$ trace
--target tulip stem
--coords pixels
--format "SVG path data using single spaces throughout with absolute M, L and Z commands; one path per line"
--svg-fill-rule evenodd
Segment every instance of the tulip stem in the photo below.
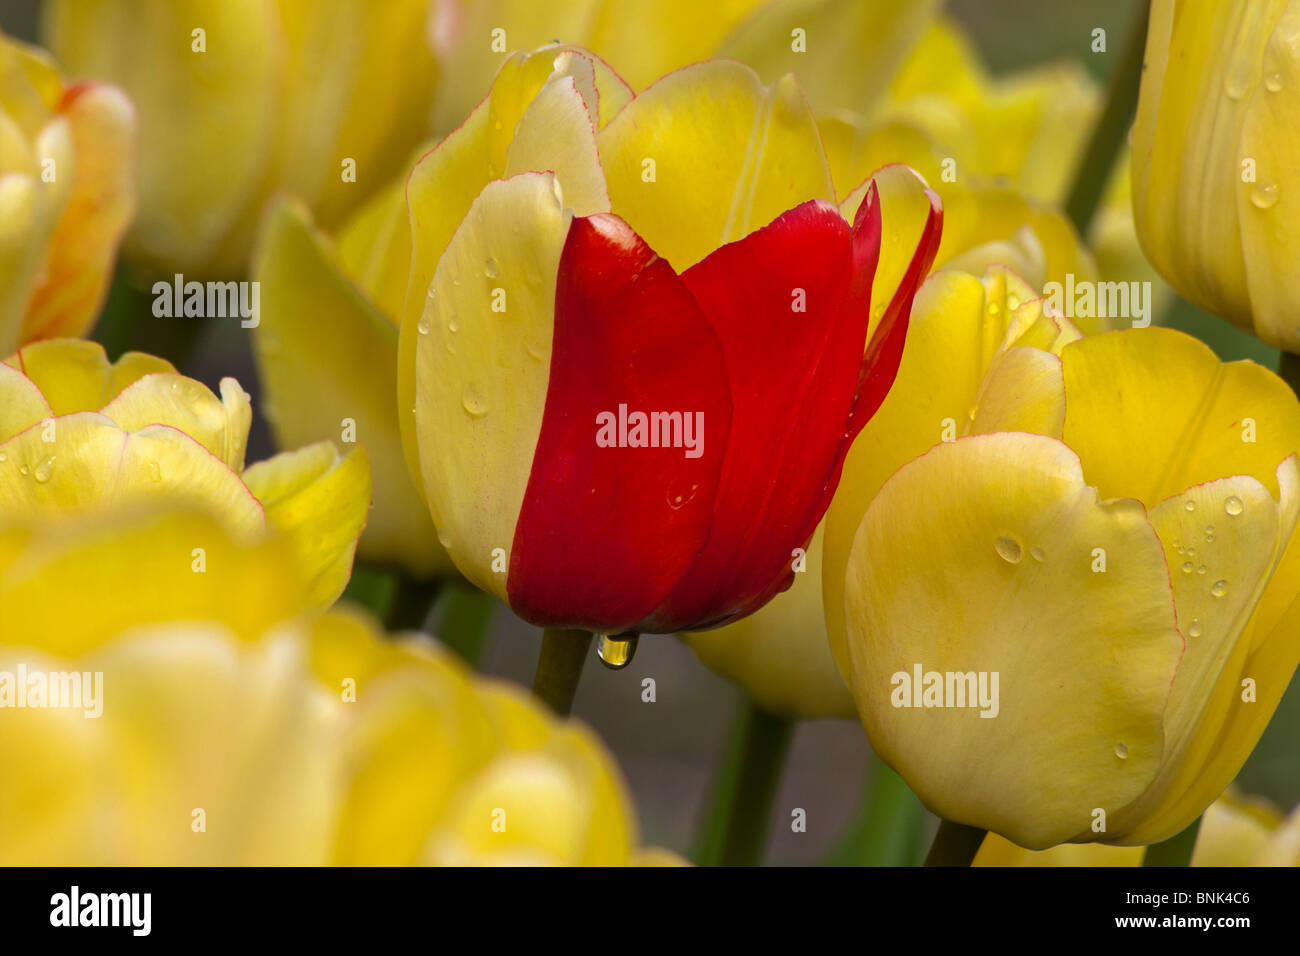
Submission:
M 574 699 L 593 635 L 586 630 L 547 628 L 544 633 L 533 685 L 533 693 L 560 716 L 568 716 L 571 712 Z
M 473 668 L 479 665 L 488 633 L 497 605 L 493 596 L 458 583 L 449 583 L 441 591 L 433 613 L 432 630 L 441 642 L 453 650 Z
M 1189 865 L 1195 845 L 1201 821 L 1200 816 L 1182 831 L 1165 841 L 1147 846 L 1142 863 L 1142 867 L 1185 867 Z
M 394 587 L 384 617 L 385 629 L 392 631 L 421 631 L 425 629 L 425 625 L 439 586 L 436 581 L 420 580 L 399 572 L 394 574 Z
M 920 857 L 924 811 L 920 802 L 897 773 L 873 754 L 865 786 L 865 793 L 859 810 L 825 861 L 828 866 L 914 866 Z
M 971 865 L 984 839 L 987 835 L 987 830 L 960 824 L 944 819 L 940 824 L 924 863 L 925 867 L 967 867 Z
M 1280 352 L 1277 371 L 1279 376 L 1289 385 L 1296 394 L 1300 397 L 1300 356 L 1286 351 Z
M 697 864 L 704 866 L 757 866 L 762 862 L 774 803 L 793 734 L 794 722 L 764 710 L 745 697 L 734 722 L 725 757 L 711 790 L 693 856 Z
M 1106 189 L 1113 167 L 1133 122 L 1143 69 L 1148 15 L 1148 3 L 1136 4 L 1133 23 L 1119 60 L 1110 74 L 1104 108 L 1094 127 L 1085 151 L 1081 156 L 1070 191 L 1065 203 L 1065 212 L 1082 238 L 1086 235 Z

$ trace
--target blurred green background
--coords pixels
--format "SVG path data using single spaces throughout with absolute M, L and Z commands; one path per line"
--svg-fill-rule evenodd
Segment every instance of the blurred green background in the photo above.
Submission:
M 573 712 L 591 723 L 615 753 L 634 792 L 646 842 L 687 852 L 717 761 L 723 752 L 740 697 L 733 687 L 701 667 L 687 648 L 671 637 L 647 637 L 629 669 L 615 673 L 589 664 Z M 809 864 L 825 861 L 860 804 L 871 756 L 865 737 L 856 721 L 803 722 L 797 729 L 772 820 L 766 863 Z M 992 69 L 1001 73 L 1052 60 L 1073 59 L 1103 82 L 1117 59 L 1134 12 L 1133 0 L 1090 0 L 1086 3 L 1052 3 L 1041 0 L 950 0 L 947 11 L 971 33 Z M 253 395 L 256 414 L 258 393 L 247 336 L 236 323 L 160 324 L 148 314 L 148 302 L 119 275 L 95 335 L 114 357 L 128 347 L 143 347 L 129 331 L 139 316 L 151 327 L 148 349 L 167 356 L 186 372 L 214 387 L 222 376 L 234 374 Z M 1244 790 L 1268 797 L 1286 809 L 1300 802 L 1300 758 L 1295 741 L 1300 730 L 1300 690 L 1293 686 L 1239 780 Z M 485 649 L 484 670 L 529 684 L 539 642 L 538 632 L 499 608 Z M 1250 358 L 1274 369 L 1278 352 L 1180 300 L 1162 321 L 1200 337 L 1224 359 Z M 36 40 L 40 0 L 0 0 L 0 30 L 30 40 Z M 273 452 L 265 422 L 255 416 L 248 460 L 257 461 Z M 1100 26 L 1108 31 L 1108 53 L 1091 53 L 1091 31 Z M 642 703 L 640 685 L 646 676 L 657 681 L 657 702 Z M 806 811 L 807 832 L 791 832 L 791 814 L 796 808 Z M 927 815 L 923 845 L 936 823 Z

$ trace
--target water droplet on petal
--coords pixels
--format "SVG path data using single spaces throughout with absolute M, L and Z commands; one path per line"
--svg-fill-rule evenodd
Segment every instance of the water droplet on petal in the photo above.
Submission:
M 1278 73 L 1274 72 L 1267 75 L 1264 80 L 1266 90 L 1275 93 L 1280 91 L 1283 85 L 1282 76 Z
M 460 326 L 457 317 L 453 316 L 448 321 L 446 325 L 447 331 L 453 334 L 459 332 Z
M 1202 633 L 1202 626 L 1199 619 L 1193 619 L 1188 628 L 1188 636 L 1195 638 L 1200 637 Z
M 55 456 L 50 456 L 35 466 L 32 473 L 35 480 L 39 483 L 45 483 L 50 480 L 54 466 Z
M 427 335 L 430 330 L 430 324 L 427 317 L 422 317 L 417 324 L 417 329 L 420 335 Z
M 159 462 L 149 461 L 147 465 L 151 480 L 155 482 L 160 482 L 162 477 Z
M 440 527 L 437 531 L 437 538 L 441 546 L 445 549 L 449 549 L 451 546 L 451 539 L 448 533 Z
M 1278 186 L 1274 184 L 1257 183 L 1251 190 L 1250 198 L 1253 205 L 1261 210 L 1270 208 L 1275 205 L 1278 199 Z
M 1117 742 L 1114 749 L 1115 756 L 1122 760 L 1127 758 L 1129 754 L 1127 746 L 1122 742 Z
M 1193 569 L 1193 564 L 1189 561 L 1182 564 L 1182 572 L 1186 574 L 1190 574 Z
M 1040 563 L 1044 562 L 1045 558 L 1045 554 L 1042 548 L 1035 546 L 1030 549 L 1030 553 L 1032 558 Z
M 463 394 L 462 403 L 467 413 L 474 417 L 483 417 L 489 410 L 489 402 L 472 386 L 467 386 Z
M 498 277 L 499 273 L 499 268 L 495 259 L 488 257 L 485 263 L 485 274 L 487 278 L 494 279 Z
M 1224 503 L 1225 512 L 1231 516 L 1238 516 L 1243 512 L 1244 508 L 1242 501 L 1236 496 L 1229 496 Z
M 1191 512 L 1195 510 L 1196 504 L 1194 500 L 1188 499 L 1185 503 L 1184 507 L 1186 511 Z
M 615 670 L 621 670 L 631 663 L 638 644 L 638 634 L 612 635 L 600 634 L 597 641 L 597 654 L 602 663 L 608 668 Z
M 1221 579 L 1215 582 L 1211 588 L 1211 594 L 1217 598 L 1222 597 L 1226 594 L 1228 585 L 1226 580 Z
M 1023 550 L 1020 541 L 1011 534 L 1002 534 L 995 540 L 995 550 L 1002 559 L 1012 564 L 1017 564 L 1022 560 Z
M 1197 573 L 1200 575 L 1204 575 L 1207 571 L 1207 566 L 1203 564 L 1197 568 Z
M 0 463 L 6 462 L 8 457 L 6 453 L 0 450 Z

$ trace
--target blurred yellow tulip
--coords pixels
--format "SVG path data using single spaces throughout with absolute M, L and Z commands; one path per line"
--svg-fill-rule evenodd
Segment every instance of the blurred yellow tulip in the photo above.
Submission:
M 290 189 L 308 203 L 319 220 L 331 228 L 396 173 L 412 148 L 428 135 L 435 71 L 426 31 L 427 0 L 336 0 L 324 5 L 306 0 L 53 0 L 45 6 L 44 35 L 49 46 L 73 74 L 115 82 L 126 91 L 138 111 L 142 144 L 135 176 L 140 196 L 139 214 L 126 243 L 127 255 L 146 270 L 214 275 L 240 272 L 245 266 L 263 204 L 278 189 Z
M 1017 332 L 1042 304 L 1021 305 L 1004 336 L 1002 319 L 959 324 L 975 308 L 991 310 L 972 281 L 940 274 L 919 295 L 898 384 L 855 445 L 827 520 L 824 583 L 829 632 L 873 745 L 935 812 L 957 822 L 989 829 L 1034 850 L 1067 841 L 1142 844 L 1163 841 L 1189 825 L 1229 783 L 1259 739 L 1300 658 L 1300 551 L 1293 534 L 1300 507 L 1300 403 L 1282 380 L 1251 362 L 1221 363 L 1205 345 L 1170 329 L 1129 329 L 1083 338 L 1054 336 L 1039 314 L 1029 332 Z
M 135 118 L 129 101 L 115 88 L 89 82 L 66 87 L 51 59 L 42 51 L 22 44 L 0 33 L 0 355 L 36 339 L 82 334 L 92 326 L 105 295 L 119 243 L 135 204 L 130 171 L 135 145 Z
M 83 340 L 57 339 L 28 345 L 0 363 L 0 520 L 73 517 L 159 499 L 208 509 L 243 534 L 255 538 L 269 526 L 287 537 L 308 574 L 314 600 L 328 605 L 342 592 L 350 575 L 356 541 L 366 521 L 370 498 L 370 466 L 363 446 L 341 457 L 331 442 L 321 442 L 245 468 L 245 448 L 251 420 L 249 397 L 233 378 L 222 379 L 220 399 L 199 382 L 180 375 L 167 361 L 133 351 L 110 365 L 101 346 Z
M 292 547 L 276 536 L 248 543 L 222 522 L 204 514 L 128 510 L 71 524 L 0 524 L 0 596 L 7 610 L 0 632 L 0 759 L 29 770 L 0 780 L 0 859 L 6 864 L 70 865 L 519 864 L 666 865 L 672 854 L 636 849 L 636 822 L 620 775 L 600 743 L 577 722 L 557 720 L 521 691 L 473 676 L 450 654 L 419 635 L 386 641 L 359 611 L 315 612 Z M 28 689 L 41 679 L 58 694 L 16 697 L 13 682 L 21 674 Z M 190 556 L 196 546 L 208 554 L 207 573 L 195 573 Z
M 1300 111 L 1300 72 L 1295 47 L 1300 31 L 1300 7 L 1286 0 L 1226 0 L 1216 3 L 1176 3 L 1172 0 L 1153 0 L 1137 117 L 1133 133 L 1133 196 L 1138 234 L 1148 258 L 1184 298 L 1287 351 L 1300 351 L 1300 285 L 1293 211 L 1300 207 L 1300 140 L 1293 134 Z
M 532 0 L 435 0 L 433 23 L 434 46 L 441 66 L 458 81 L 443 84 L 437 92 L 437 129 L 449 131 L 471 110 L 509 54 L 555 42 L 582 46 L 614 66 L 637 92 L 673 70 L 713 57 L 736 59 L 753 67 L 769 85 L 789 72 L 797 73 L 810 98 L 826 107 L 860 108 L 886 86 L 892 73 L 922 33 L 938 5 L 937 0 L 917 0 L 907 3 L 866 3 L 861 0 L 717 0 L 703 5 L 695 0 L 657 0 L 653 3 L 625 3 L 618 0 L 551 0 L 543 5 Z
M 403 179 L 391 185 L 346 222 L 335 244 L 313 227 L 309 212 L 296 200 L 279 201 L 269 213 L 254 261 L 253 278 L 260 283 L 260 321 L 253 334 L 260 381 L 266 392 L 264 412 L 282 449 L 339 437 L 366 443 L 374 474 L 374 506 L 357 550 L 367 561 L 397 565 L 416 577 L 455 573 L 412 480 L 403 455 L 397 407 L 398 328 L 411 252 Z

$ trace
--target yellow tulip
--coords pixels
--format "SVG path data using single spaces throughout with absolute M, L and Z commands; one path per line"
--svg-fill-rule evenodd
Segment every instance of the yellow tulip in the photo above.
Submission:
M 160 500 L 208 509 L 246 536 L 257 537 L 268 527 L 287 537 L 308 574 L 314 600 L 325 605 L 336 599 L 348 582 L 357 538 L 365 523 L 370 497 L 370 466 L 363 446 L 341 456 L 330 442 L 318 443 L 245 468 L 245 448 L 251 417 L 249 398 L 234 378 L 222 379 L 220 399 L 199 382 L 180 375 L 167 361 L 140 353 L 128 353 L 110 365 L 101 346 L 81 340 L 57 339 L 29 345 L 0 363 L 0 520 L 75 517 Z
M 1231 781 L 1262 733 L 1300 658 L 1300 546 L 1293 544 L 1300 494 L 1300 403 L 1280 378 L 1249 362 L 1223 364 L 1201 343 L 1171 329 L 1130 329 L 1074 340 L 1051 332 L 1040 315 L 1029 332 L 1017 334 L 1025 306 L 1003 335 L 1005 308 L 990 309 L 971 280 L 936 275 L 919 296 L 899 382 L 860 436 L 827 519 L 823 590 L 833 646 L 874 746 L 931 808 L 946 818 L 1001 834 L 1033 850 L 1064 842 L 1155 843 L 1182 831 Z M 981 680 L 981 700 L 966 697 L 962 674 Z M 979 307 L 997 314 L 982 322 L 962 321 Z
M 635 90 L 641 90 L 665 74 L 692 63 L 715 57 L 741 60 L 756 69 L 768 84 L 793 71 L 814 101 L 828 108 L 852 106 L 870 100 L 886 85 L 893 70 L 917 40 L 939 4 L 934 0 L 919 0 L 905 4 L 865 3 L 860 0 L 717 0 L 703 5 L 695 0 L 658 0 L 654 3 L 625 3 L 618 0 L 551 0 L 543 5 L 531 0 L 438 0 L 434 12 L 434 46 L 441 66 L 458 82 L 442 84 L 437 93 L 437 129 L 450 130 L 470 111 L 510 53 L 556 42 L 582 46 L 614 66 Z
M 397 409 L 398 326 L 411 252 L 403 179 L 388 187 L 346 222 L 335 244 L 313 226 L 309 213 L 298 201 L 279 201 L 269 213 L 254 261 L 253 278 L 260 283 L 260 321 L 253 334 L 259 377 L 266 391 L 265 414 L 282 449 L 342 436 L 366 444 L 374 474 L 374 505 L 357 550 L 368 561 L 398 565 L 417 577 L 454 572 L 410 476 L 403 455 Z
M 43 51 L 14 41 L 0 32 L 0 355 L 34 339 L 83 334 L 93 323 L 105 295 L 118 245 L 133 210 L 134 192 L 130 175 L 135 136 L 135 119 L 131 106 L 119 90 L 92 82 L 66 86 L 54 64 Z
M 326 5 L 300 0 L 55 0 L 46 6 L 44 32 L 50 47 L 74 74 L 108 80 L 122 86 L 138 109 L 142 142 L 136 176 L 140 197 L 139 213 L 127 242 L 128 256 L 147 269 L 202 274 L 236 273 L 245 265 L 263 203 L 277 190 L 290 189 L 309 204 L 320 221 L 331 227 L 395 174 L 411 149 L 426 136 L 436 71 L 425 33 L 426 0 L 394 0 L 380 4 L 357 0 L 337 0 Z
M 276 536 L 248 542 L 215 518 L 195 513 L 130 510 L 89 516 L 81 523 L 0 525 L 0 596 L 7 610 L 0 632 L 0 759 L 30 771 L 0 780 L 0 859 L 7 865 L 263 865 L 355 863 L 667 865 L 670 853 L 637 850 L 635 819 L 619 772 L 600 743 L 577 722 L 557 720 L 522 692 L 472 675 L 450 654 L 419 635 L 386 641 L 360 612 L 312 610 L 307 575 L 291 545 Z M 86 673 L 77 697 L 16 697 L 15 678 Z M 208 554 L 207 573 L 194 573 L 190 555 L 195 546 Z
M 1207 808 L 1203 817 L 1189 865 L 1213 867 L 1283 865 L 1298 865 L 1300 860 L 1294 859 L 1289 864 L 1280 864 L 1271 860 L 1271 853 L 1287 838 L 1280 814 L 1266 801 L 1243 797 L 1230 790 Z M 991 832 L 985 839 L 973 862 L 972 866 L 1079 866 L 1116 867 L 1141 866 L 1145 848 L 1116 846 L 1098 843 L 1064 844 L 1042 851 L 1027 850 Z
M 1299 160 L 1294 130 L 1300 84 L 1294 51 L 1300 13 L 1286 0 L 1237 0 L 1204 4 L 1156 0 L 1152 5 L 1136 124 L 1133 131 L 1133 195 L 1138 235 L 1149 260 L 1183 297 L 1284 350 L 1300 351 L 1300 322 L 1295 311 L 1297 292 L 1296 248 L 1289 225 L 1300 196 L 1300 184 L 1293 175 Z

